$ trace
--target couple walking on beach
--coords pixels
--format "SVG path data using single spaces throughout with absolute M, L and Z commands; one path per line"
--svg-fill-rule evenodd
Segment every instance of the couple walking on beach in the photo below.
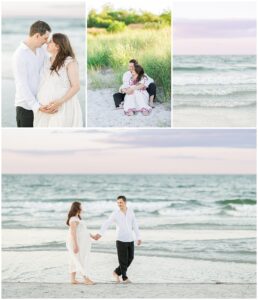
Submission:
M 69 212 L 66 224 L 70 227 L 69 228 L 66 244 L 70 258 L 70 264 L 71 284 L 77 284 L 80 282 L 75 279 L 78 273 L 83 276 L 85 284 L 90 285 L 95 284 L 89 277 L 89 268 L 91 245 L 91 239 L 98 240 L 103 236 L 112 223 L 116 223 L 116 244 L 119 266 L 113 271 L 113 275 L 117 283 L 129 283 L 131 282 L 127 276 L 127 270 L 134 258 L 134 237 L 133 230 L 136 237 L 137 245 L 141 245 L 141 240 L 138 226 L 135 215 L 132 209 L 126 205 L 127 200 L 125 196 L 118 196 L 117 201 L 118 209 L 112 213 L 106 222 L 104 222 L 99 232 L 94 235 L 89 232 L 86 224 L 82 219 L 82 207 L 80 202 L 73 202 Z
M 152 78 L 151 78 L 145 73 L 143 68 L 136 59 L 130 59 L 128 66 L 128 71 L 124 73 L 123 78 L 123 84 L 119 89 L 119 93 L 115 93 L 113 96 L 116 108 L 123 108 L 124 112 L 127 116 L 133 116 L 135 113 L 140 112 L 145 116 L 148 116 L 154 106 L 153 102 L 156 97 L 156 86 Z
M 16 90 L 15 97 L 16 115 L 17 127 L 83 127 L 81 107 L 77 95 L 80 88 L 79 70 L 73 49 L 67 36 L 61 33 L 54 33 L 51 37 L 51 29 L 49 25 L 42 21 L 37 21 L 30 26 L 29 34 L 25 40 L 20 43 L 13 56 L 13 68 Z

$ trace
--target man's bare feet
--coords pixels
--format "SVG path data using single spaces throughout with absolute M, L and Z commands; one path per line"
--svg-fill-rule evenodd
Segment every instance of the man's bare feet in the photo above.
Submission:
M 120 283 L 119 275 L 115 272 L 113 272 L 113 276 L 114 276 L 117 283 Z
M 94 285 L 95 283 L 91 280 L 89 278 L 85 278 L 87 279 L 84 279 L 84 284 L 89 285 Z
M 155 106 L 152 101 L 151 103 L 150 101 L 149 105 L 150 107 L 155 108 Z
M 125 284 L 133 283 L 128 279 L 127 279 L 122 282 Z
M 80 282 L 76 280 L 72 280 L 71 283 L 72 284 L 79 284 Z

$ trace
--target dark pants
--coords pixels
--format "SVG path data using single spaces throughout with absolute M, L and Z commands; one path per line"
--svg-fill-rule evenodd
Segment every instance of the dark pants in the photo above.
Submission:
M 33 127 L 33 123 L 34 119 L 33 111 L 31 110 L 27 110 L 23 108 L 18 106 L 17 108 L 16 106 L 16 115 L 17 127 Z
M 126 242 L 116 241 L 117 252 L 118 256 L 119 266 L 115 269 L 115 273 L 120 276 L 122 275 L 123 280 L 125 280 L 128 278 L 126 274 L 127 270 L 134 258 L 134 242 Z
M 117 107 L 119 107 L 120 103 L 124 101 L 125 95 L 126 94 L 120 93 L 115 93 L 113 96 L 116 108 Z M 149 96 L 154 96 L 154 100 L 156 97 L 156 87 L 155 83 L 151 83 L 148 87 L 147 89 L 146 89 L 149 94 Z

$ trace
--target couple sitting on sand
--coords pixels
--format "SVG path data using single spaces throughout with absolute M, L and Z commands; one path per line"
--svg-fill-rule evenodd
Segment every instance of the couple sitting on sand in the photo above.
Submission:
M 129 62 L 128 71 L 124 73 L 123 78 L 123 84 L 119 89 L 119 93 L 115 93 L 113 96 L 115 103 L 116 108 L 124 108 L 124 113 L 128 116 L 133 116 L 137 112 L 141 112 L 145 116 L 149 115 L 151 111 L 154 107 L 153 102 L 156 96 L 156 86 L 152 78 L 145 74 L 142 66 L 138 64 L 137 60 L 131 59 Z
M 127 270 L 131 263 L 134 257 L 134 241 L 133 230 L 136 236 L 137 245 L 141 244 L 138 225 L 134 213 L 132 209 L 127 207 L 126 202 L 126 196 L 118 196 L 117 201 L 118 209 L 113 212 L 108 219 L 102 226 L 98 234 L 93 235 L 88 231 L 86 223 L 81 219 L 82 210 L 81 203 L 77 202 L 73 202 L 69 212 L 66 224 L 69 226 L 69 230 L 66 244 L 70 258 L 70 265 L 71 283 L 76 284 L 80 283 L 76 279 L 76 274 L 79 273 L 84 277 L 84 284 L 89 285 L 95 284 L 89 277 L 89 269 L 91 245 L 91 239 L 98 240 L 102 237 L 112 222 L 115 223 L 117 228 L 117 237 L 116 244 L 119 266 L 113 271 L 113 275 L 117 283 L 121 282 L 120 277 L 122 277 L 122 283 L 131 283 L 127 276 Z

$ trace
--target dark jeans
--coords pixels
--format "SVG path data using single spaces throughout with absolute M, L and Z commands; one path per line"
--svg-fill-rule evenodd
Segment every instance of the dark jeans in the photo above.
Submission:
M 33 111 L 31 110 L 27 110 L 22 107 L 17 106 L 16 109 L 16 115 L 17 127 L 33 127 L 33 123 L 34 119 Z
M 134 242 L 126 242 L 116 241 L 117 252 L 118 256 L 119 266 L 115 269 L 115 273 L 120 276 L 122 275 L 123 280 L 125 280 L 128 278 L 126 274 L 127 270 L 134 258 Z
M 117 107 L 119 107 L 120 103 L 124 101 L 125 95 L 126 94 L 120 93 L 115 93 L 113 96 L 116 108 Z M 148 87 L 147 89 L 146 89 L 149 94 L 149 96 L 154 96 L 154 100 L 156 97 L 156 87 L 155 83 L 151 83 Z

